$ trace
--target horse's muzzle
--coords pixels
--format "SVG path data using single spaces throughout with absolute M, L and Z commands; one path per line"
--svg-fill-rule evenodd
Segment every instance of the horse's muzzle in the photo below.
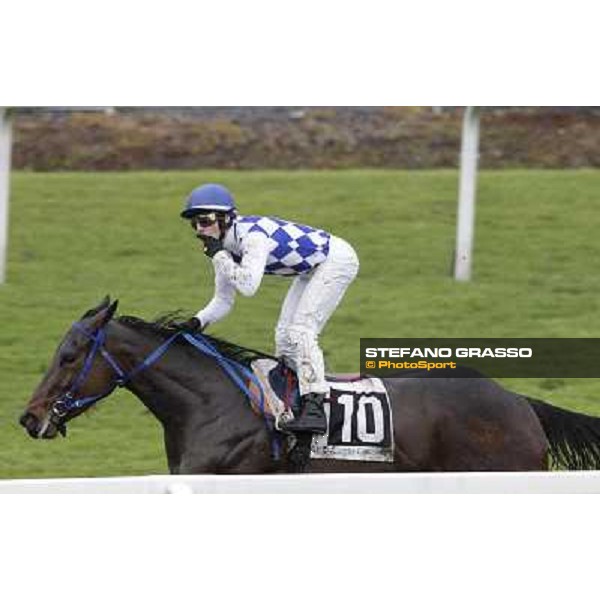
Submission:
M 47 418 L 42 424 L 38 417 L 29 412 L 25 412 L 19 420 L 20 425 L 24 427 L 30 436 L 35 439 L 43 438 L 44 439 L 52 439 L 56 437 L 59 432 L 64 436 L 66 435 L 66 428 L 64 424 L 60 425 L 56 425 Z
M 33 438 L 37 438 L 40 427 L 39 426 L 39 421 L 37 417 L 31 413 L 25 412 L 19 420 L 19 424 L 26 429 L 27 433 Z

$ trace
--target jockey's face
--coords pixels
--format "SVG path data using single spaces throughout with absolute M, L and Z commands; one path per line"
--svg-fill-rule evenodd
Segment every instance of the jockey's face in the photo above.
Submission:
M 220 224 L 216 213 L 212 212 L 208 213 L 200 213 L 192 217 L 190 221 L 197 237 L 211 237 L 219 239 L 221 235 Z

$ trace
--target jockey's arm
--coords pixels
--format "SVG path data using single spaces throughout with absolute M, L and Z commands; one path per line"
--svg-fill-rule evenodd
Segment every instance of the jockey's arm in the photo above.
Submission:
M 235 288 L 224 275 L 215 270 L 215 290 L 214 295 L 210 302 L 201 310 L 195 315 L 203 327 L 216 322 L 224 318 L 231 310 L 234 304 L 235 298 Z
M 247 235 L 242 246 L 242 256 L 240 264 L 236 264 L 230 253 L 225 250 L 217 252 L 212 259 L 216 273 L 221 275 L 239 292 L 245 296 L 252 296 L 257 292 L 263 277 L 272 242 L 265 234 L 254 232 Z

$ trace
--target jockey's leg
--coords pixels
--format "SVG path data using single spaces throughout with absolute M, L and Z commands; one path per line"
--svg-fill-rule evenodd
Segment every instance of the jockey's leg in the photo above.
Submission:
M 275 330 L 275 355 L 276 357 L 285 359 L 293 354 L 289 337 L 288 330 L 293 318 L 300 300 L 308 282 L 310 279 L 310 275 L 300 275 L 295 277 L 288 291 L 283 303 Z
M 323 394 L 327 392 L 328 387 L 325 381 L 325 370 L 323 354 L 318 342 L 318 333 L 316 327 L 302 324 L 294 324 L 287 329 L 292 353 L 287 357 L 295 369 L 298 377 L 299 389 L 301 397 L 311 393 Z
M 291 431 L 311 431 L 317 433 L 325 433 L 326 423 L 322 403 L 328 388 L 325 378 L 325 370 L 323 354 L 318 342 L 318 336 L 344 296 L 346 289 L 358 273 L 358 260 L 354 251 L 347 243 L 332 236 L 329 257 L 311 273 L 296 304 L 294 313 L 286 327 L 288 347 L 283 356 L 296 368 L 303 405 L 301 416 L 288 424 L 287 429 Z
M 282 430 L 298 433 L 316 433 L 321 434 L 326 432 L 327 424 L 323 406 L 323 401 L 328 389 L 325 379 L 325 372 L 323 354 L 318 344 L 316 327 L 311 327 L 299 324 L 292 324 L 287 330 L 291 353 L 285 356 L 286 361 L 296 370 L 301 398 L 301 411 L 299 417 L 283 424 Z

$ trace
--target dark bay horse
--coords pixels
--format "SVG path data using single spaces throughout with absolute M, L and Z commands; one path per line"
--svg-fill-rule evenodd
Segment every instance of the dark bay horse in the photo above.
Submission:
M 134 317 L 113 318 L 118 303 L 107 299 L 86 314 L 69 330 L 55 353 L 54 359 L 27 406 L 19 422 L 33 438 L 53 438 L 66 431 L 66 423 L 121 385 L 136 395 L 162 424 L 169 470 L 174 474 L 197 473 L 263 473 L 287 471 L 287 457 L 273 459 L 271 437 L 262 417 L 253 412 L 241 390 L 214 357 L 198 351 L 169 322 L 148 323 Z M 549 469 L 550 458 L 555 466 L 578 469 L 600 468 L 600 418 L 579 414 L 513 393 L 486 378 L 428 378 L 425 372 L 421 378 L 383 380 L 393 412 L 394 457 L 391 463 L 311 459 L 310 472 L 400 471 L 512 471 Z M 203 336 L 231 362 L 242 363 L 263 355 L 208 336 Z

